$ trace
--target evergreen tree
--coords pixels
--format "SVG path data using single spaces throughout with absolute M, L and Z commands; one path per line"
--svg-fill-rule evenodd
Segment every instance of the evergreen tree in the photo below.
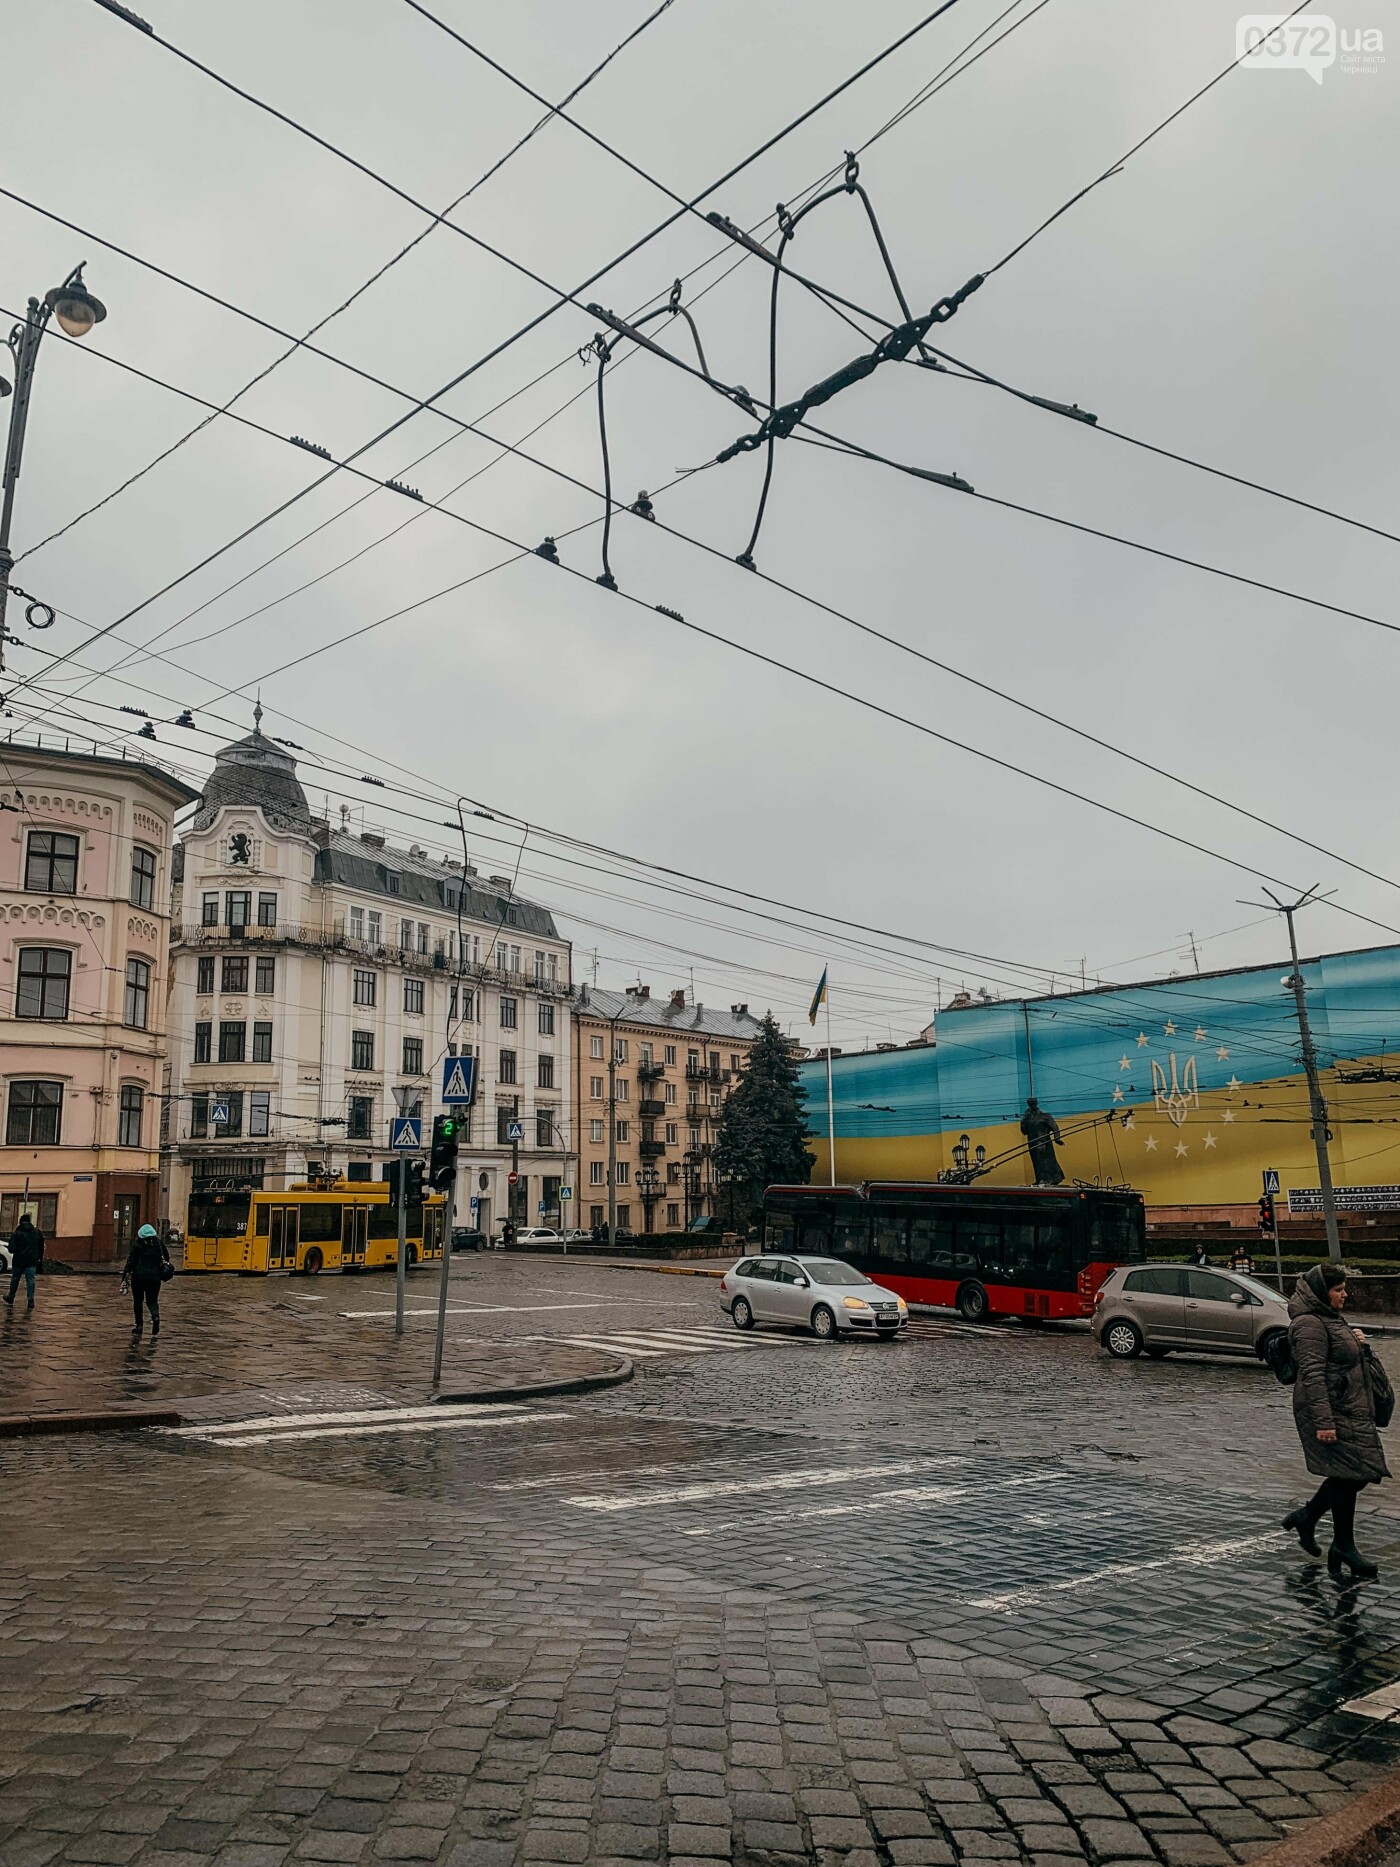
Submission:
M 716 1169 L 732 1181 L 735 1222 L 743 1226 L 759 1216 L 764 1188 L 770 1184 L 807 1184 L 815 1158 L 806 1148 L 806 1095 L 792 1049 L 769 1011 L 750 1049 L 744 1073 L 724 1105 L 716 1148 Z

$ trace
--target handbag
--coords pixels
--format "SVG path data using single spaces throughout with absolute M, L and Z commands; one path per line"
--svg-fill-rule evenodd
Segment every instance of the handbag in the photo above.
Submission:
M 1388 1427 L 1394 1415 L 1396 1398 L 1394 1388 L 1383 1366 L 1368 1346 L 1365 1358 L 1366 1375 L 1371 1394 L 1375 1424 L 1380 1430 Z
M 159 1276 L 162 1283 L 168 1282 L 174 1276 L 174 1265 L 167 1256 L 161 1263 Z

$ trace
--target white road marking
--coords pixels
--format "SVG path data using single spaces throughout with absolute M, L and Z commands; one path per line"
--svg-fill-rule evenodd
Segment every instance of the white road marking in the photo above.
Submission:
M 1277 1533 L 1270 1532 L 1249 1537 L 1201 1545 L 1183 1545 L 1160 1558 L 1110 1565 L 1084 1575 L 1049 1584 L 970 1599 L 964 1605 L 976 1609 L 1005 1612 L 1036 1604 L 1047 1597 L 1174 1566 L 1191 1567 L 1209 1566 L 1261 1547 L 1278 1544 Z
M 931 1502 L 941 1502 L 974 1494 L 980 1496 L 993 1491 L 1059 1482 L 1059 1474 L 1042 1474 L 976 1487 L 953 1484 L 908 1487 L 864 1495 L 855 1501 L 834 1505 L 764 1514 L 763 1525 L 864 1514 L 876 1509 Z M 751 1519 L 740 1519 L 682 1529 L 681 1534 L 695 1539 L 751 1526 Z
M 325 1438 L 428 1432 L 461 1428 L 518 1425 L 567 1419 L 567 1414 L 537 1414 L 506 1418 L 466 1417 L 444 1408 L 435 1410 L 445 1417 L 390 1423 L 315 1428 L 270 1434 L 253 1434 L 222 1438 L 214 1443 L 235 1447 L 262 1446 Z
M 221 1436 L 227 1433 L 271 1430 L 280 1427 L 305 1427 L 336 1423 L 357 1424 L 379 1421 L 389 1422 L 436 1418 L 461 1413 L 469 1406 L 472 1413 L 490 1413 L 500 1417 L 526 1417 L 526 1410 L 518 1405 L 484 1406 L 479 1403 L 455 1406 L 439 1403 L 411 1407 L 346 1409 L 260 1416 L 219 1423 L 203 1423 L 186 1426 L 157 1428 L 159 1432 L 173 1436 L 202 1437 Z
M 489 1315 L 565 1311 L 588 1308 L 618 1308 L 617 1303 L 601 1300 L 594 1303 L 507 1305 L 490 1305 L 448 1304 L 448 1313 Z M 356 1319 L 396 1315 L 396 1307 L 391 1306 L 383 1308 L 341 1312 L 342 1317 Z M 438 1307 L 434 1305 L 416 1309 L 405 1308 L 405 1315 L 436 1316 Z
M 810 1471 L 786 1471 L 753 1478 L 730 1478 L 703 1483 L 657 1489 L 638 1493 L 601 1496 L 574 1495 L 564 1500 L 568 1504 L 590 1510 L 610 1512 L 696 1502 L 732 1495 L 769 1491 L 783 1491 L 902 1475 L 964 1461 L 955 1454 L 870 1467 L 846 1466 Z
M 1400 1711 L 1400 1681 L 1344 1703 L 1338 1708 L 1342 1711 L 1373 1719 L 1388 1719 Z
M 704 1354 L 737 1350 L 771 1349 L 794 1346 L 810 1348 L 820 1346 L 814 1339 L 787 1334 L 761 1335 L 739 1332 L 720 1324 L 690 1328 L 645 1328 L 610 1331 L 605 1334 L 525 1338 L 546 1341 L 555 1341 L 593 1349 L 621 1351 L 637 1358 L 654 1358 L 663 1354 Z

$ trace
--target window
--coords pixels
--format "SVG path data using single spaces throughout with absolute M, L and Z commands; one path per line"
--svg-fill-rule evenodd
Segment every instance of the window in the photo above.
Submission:
M 245 994 L 248 988 L 249 964 L 247 955 L 232 955 L 223 957 L 221 965 L 221 991 L 226 994 Z
M 509 970 L 514 973 L 519 973 L 521 969 L 521 948 L 517 945 L 512 945 L 508 948 L 504 948 L 503 952 L 508 959 Z
M 202 896 L 202 924 L 207 927 L 219 925 L 219 898 L 217 894 L 207 893 Z
M 500 1027 L 506 1029 L 518 1029 L 518 1000 L 513 997 L 502 996 L 499 1002 L 500 1008 Z
M 615 1063 L 622 1063 L 628 1061 L 628 1041 L 624 1038 L 614 1038 L 613 1054 Z
M 1123 1290 L 1136 1294 L 1153 1294 L 1181 1297 L 1186 1294 L 1186 1270 L 1160 1267 L 1132 1271 L 1124 1280 Z
M 255 1091 L 249 1095 L 249 1109 L 248 1134 L 252 1137 L 267 1137 L 270 1133 L 270 1091 Z
M 615 1162 L 616 1178 L 616 1186 L 625 1186 L 630 1184 L 630 1163 L 625 1160 L 619 1160 Z M 619 1214 L 619 1222 L 621 1222 L 621 1214 Z
M 605 1223 L 606 1207 L 595 1204 L 590 1206 L 590 1226 L 601 1227 Z
M 60 1138 L 63 1086 L 60 1082 L 21 1080 L 11 1082 L 6 1137 L 8 1145 L 33 1146 L 56 1145 Z
M 399 923 L 399 946 L 407 952 L 411 952 L 413 947 L 413 931 L 414 923 L 408 919 L 401 919 Z
M 555 1006 L 551 1003 L 540 1003 L 538 1007 L 538 1034 L 551 1036 L 555 1034 Z
M 349 929 L 350 937 L 357 940 L 363 940 L 365 933 L 365 925 L 364 910 L 362 906 L 352 906 L 349 911 Z
M 373 1098 L 368 1096 L 350 1096 L 348 1103 L 347 1126 L 347 1139 L 366 1140 L 371 1138 L 373 1111 Z
M 367 937 L 368 943 L 374 946 L 380 945 L 382 938 L 382 918 L 380 912 L 371 910 L 368 914 L 367 921 Z
M 245 1061 L 246 1037 L 246 1025 L 241 1021 L 222 1021 L 219 1026 L 218 1061 L 223 1062 L 241 1062 Z
M 351 1058 L 351 1069 L 369 1071 L 374 1070 L 374 1036 L 371 1031 L 352 1031 Z
M 615 1099 L 619 1102 L 627 1102 L 629 1098 L 629 1085 L 627 1079 L 617 1078 L 614 1084 Z
M 666 1218 L 668 1226 L 678 1226 L 680 1222 L 680 1208 L 678 1203 L 668 1203 L 666 1210 Z
M 227 1120 L 213 1124 L 216 1137 L 237 1138 L 243 1134 L 243 1107 L 244 1099 L 242 1091 L 224 1091 L 216 1098 L 210 1099 L 223 1102 L 227 1107 Z
M 602 1035 L 592 1035 L 590 1039 L 590 1058 L 601 1060 L 604 1054 Z
M 1188 1298 L 1195 1301 L 1218 1302 L 1229 1302 L 1237 1286 L 1228 1279 L 1212 1272 L 1189 1268 L 1186 1273 Z
M 131 958 L 127 961 L 124 1012 L 124 1021 L 127 1026 L 138 1029 L 147 1029 L 151 967 L 150 962 L 137 958 Z
M 604 1095 L 604 1079 L 600 1076 L 591 1076 L 590 1081 L 590 1098 L 594 1100 L 602 1100 Z
M 473 1021 L 476 1016 L 475 993 L 472 989 L 463 988 L 461 992 L 461 1007 L 460 1016 L 463 1021 Z
M 225 895 L 225 923 L 231 930 L 246 927 L 250 921 L 252 900 L 251 891 L 228 891 Z
M 193 1139 L 208 1138 L 208 1116 L 209 1098 L 206 1093 L 191 1097 L 191 1108 L 189 1136 Z
M 676 1122 L 667 1122 L 665 1125 L 665 1139 L 668 1144 L 673 1145 L 677 1144 L 678 1138 L 678 1130 Z
M 141 1132 L 144 1098 L 144 1090 L 140 1085 L 128 1084 L 121 1087 L 119 1095 L 118 1146 L 137 1148 L 141 1147 Z
M 259 892 L 257 904 L 257 924 L 262 927 L 275 927 L 277 923 L 277 914 L 278 898 L 276 893 Z
M 677 1050 L 675 1045 L 669 1044 L 665 1046 L 664 1056 L 666 1064 L 674 1066 L 677 1061 Z
M 590 1161 L 589 1171 L 590 1185 L 602 1185 L 606 1183 L 606 1163 L 601 1160 Z
M 536 1109 L 535 1121 L 536 1125 L 536 1148 L 548 1151 L 554 1144 L 555 1138 L 553 1110 Z
M 271 995 L 275 989 L 275 958 L 271 956 L 258 956 L 255 963 L 255 993 L 259 995 Z
M 420 955 L 427 955 L 429 951 L 430 930 L 427 924 L 419 923 L 417 929 L 417 950 Z
M 700 1137 L 698 1126 L 690 1126 L 688 1130 L 689 1147 L 694 1148 L 699 1145 Z
M 32 831 L 29 835 L 26 854 L 25 883 L 26 890 L 53 895 L 72 895 L 77 893 L 77 878 L 79 839 L 75 836 L 56 832 Z
M 215 964 L 214 957 L 210 956 L 199 956 L 197 960 L 197 976 L 196 989 L 197 995 L 210 995 L 214 992 Z
M 405 1012 L 421 1014 L 424 1009 L 424 980 L 416 978 L 405 978 L 403 982 L 403 1008 Z
M 48 1239 L 57 1231 L 58 1193 L 30 1193 L 27 1197 L 21 1193 L 12 1192 L 0 1196 L 0 1232 L 7 1236 L 17 1224 L 21 1210 L 30 1211 L 37 1227 Z
M 735 1076 L 739 1073 L 741 1065 L 741 1058 L 736 1054 L 731 1053 L 729 1061 L 730 1070 Z
M 200 1021 L 194 1025 L 194 1052 L 193 1061 L 197 1064 L 211 1062 L 212 1023 L 208 1021 Z
M 503 1049 L 499 1052 L 498 1081 L 507 1084 L 513 1084 L 517 1081 L 516 1066 L 516 1053 L 512 1050 Z
M 542 1054 L 537 1059 L 537 1086 L 541 1088 L 551 1088 L 555 1087 L 554 1072 L 554 1059 L 552 1055 Z
M 131 904 L 148 909 L 153 907 L 155 898 L 156 856 L 154 852 L 138 845 L 133 848 L 130 895 Z
M 617 1205 L 617 1227 L 619 1232 L 625 1232 L 630 1230 L 630 1205 L 624 1203 Z
M 602 1144 L 605 1138 L 604 1131 L 604 1123 L 602 1119 L 592 1119 L 590 1123 L 590 1142 L 594 1144 Z
M 18 973 L 15 992 L 15 1018 L 22 1019 L 64 1020 L 68 1017 L 72 961 L 71 951 L 59 948 L 24 948 L 19 951 Z
M 512 1098 L 498 1101 L 496 1109 L 496 1136 L 498 1145 L 510 1145 L 510 1138 L 508 1132 L 509 1124 L 518 1118 L 516 1098 Z
M 679 1163 L 673 1161 L 667 1164 L 667 1179 L 669 1184 L 678 1184 L 681 1176 Z
M 423 1069 L 423 1041 L 419 1038 L 404 1038 L 402 1042 L 402 1074 L 407 1075 L 420 1075 Z
M 353 1005 L 372 1007 L 376 1004 L 377 994 L 377 974 L 370 970 L 357 968 L 353 970 L 352 993 Z
M 626 1143 L 629 1138 L 629 1122 L 624 1119 L 616 1121 L 616 1138 L 619 1143 Z
M 256 1062 L 272 1062 L 272 1049 L 273 1027 L 270 1022 L 256 1022 L 253 1026 L 252 1053 L 251 1061 Z
M 532 974 L 535 985 L 542 985 L 544 981 L 544 953 L 540 950 L 535 950 L 533 954 Z
M 677 1086 L 673 1083 L 667 1082 L 664 1086 L 664 1099 L 667 1104 L 674 1106 L 677 1101 Z

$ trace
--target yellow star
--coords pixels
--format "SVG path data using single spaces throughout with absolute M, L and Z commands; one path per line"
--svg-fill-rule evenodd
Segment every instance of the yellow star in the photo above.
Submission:
M 1217 1048 L 1216 1053 L 1217 1061 L 1227 1061 L 1230 1057 L 1229 1049 L 1226 1046 L 1222 1045 Z
M 1156 1151 L 1158 1143 L 1155 1136 L 1149 1133 L 1145 1140 L 1145 1151 Z
M 1171 1036 L 1176 1034 L 1177 1027 L 1173 1021 L 1168 1020 L 1164 1026 L 1164 1034 Z
M 1145 1033 L 1140 1032 L 1135 1040 L 1138 1047 L 1143 1047 L 1147 1045 L 1149 1041 Z
M 1178 1141 L 1174 1150 L 1176 1157 L 1180 1158 L 1185 1156 L 1189 1151 L 1187 1146 L 1183 1141 Z
M 1198 1026 L 1194 1032 L 1195 1041 L 1200 1042 L 1205 1040 L 1207 1035 L 1206 1029 L 1202 1026 Z
M 1119 1067 L 1120 1071 L 1125 1071 L 1130 1069 L 1131 1066 L 1129 1057 L 1125 1055 L 1120 1058 Z
M 1217 1141 L 1215 1136 L 1210 1132 L 1206 1132 L 1203 1138 L 1204 1145 L 1206 1149 L 1214 1149 L 1217 1145 Z

